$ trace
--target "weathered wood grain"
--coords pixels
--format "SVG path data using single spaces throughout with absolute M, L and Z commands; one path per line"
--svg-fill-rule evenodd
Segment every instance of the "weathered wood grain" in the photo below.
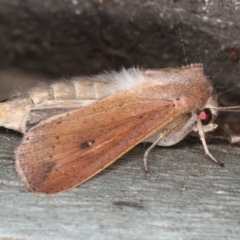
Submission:
M 27 192 L 23 185 L 19 180 L 14 167 L 14 150 L 22 137 L 18 134 L 1 129 L 0 140 L 0 239 L 143 239 L 240 239 L 240 147 L 217 143 L 208 145 L 214 156 L 225 163 L 225 168 L 214 165 L 205 157 L 201 144 L 192 144 L 185 142 L 170 148 L 155 148 L 150 155 L 149 161 L 150 175 L 144 175 L 142 160 L 145 149 L 144 145 L 139 145 L 103 172 L 81 186 L 65 193 L 51 196 L 41 196 Z M 227 49 L 233 47 L 239 48 L 239 1 L 191 1 L 187 0 L 177 1 L 154 0 L 128 1 L 121 0 L 103 1 L 106 5 L 94 0 L 52 1 L 37 0 L 33 1 L 0 1 L 0 58 L 1 68 L 10 67 L 18 67 L 42 73 L 49 72 L 61 77 L 70 74 L 82 74 L 98 72 L 103 68 L 113 68 L 139 66 L 157 68 L 180 66 L 185 63 L 177 19 L 179 17 L 188 63 L 202 62 L 208 76 L 215 81 L 217 86 L 231 83 L 235 89 L 224 102 L 233 104 L 233 96 L 239 96 L 239 89 L 235 87 L 239 82 L 238 68 L 239 62 L 225 53 Z M 0 77 L 1 90 L 6 77 Z M 13 86 L 13 79 L 7 82 Z M 32 81 L 37 82 L 37 78 L 33 77 Z
M 156 147 L 150 155 L 149 162 L 150 174 L 144 175 L 142 159 L 146 146 L 139 145 L 107 169 L 81 186 L 70 191 L 56 195 L 39 195 L 28 192 L 18 178 L 14 168 L 13 151 L 22 137 L 18 134 L 1 129 L 0 141 L 0 238 L 25 239 L 171 239 L 239 239 L 240 231 L 239 225 L 240 221 L 240 168 L 239 164 L 240 148 L 221 143 L 209 145 L 210 150 L 220 160 L 226 163 L 225 169 L 213 164 L 205 157 L 201 144 L 192 144 L 185 141 L 175 147 L 167 148 Z

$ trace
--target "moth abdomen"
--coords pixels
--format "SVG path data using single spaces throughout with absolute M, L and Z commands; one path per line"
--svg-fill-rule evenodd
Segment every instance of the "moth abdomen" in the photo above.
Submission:
M 32 126 L 49 117 L 78 108 L 85 106 L 119 92 L 127 91 L 139 85 L 144 80 L 141 71 L 137 68 L 132 68 L 127 70 L 123 69 L 119 72 L 104 73 L 90 77 L 85 76 L 75 77 L 69 80 L 55 82 L 49 85 L 42 85 L 34 87 L 23 93 L 18 93 L 7 101 L 0 103 L 0 125 L 10 129 L 24 133 Z

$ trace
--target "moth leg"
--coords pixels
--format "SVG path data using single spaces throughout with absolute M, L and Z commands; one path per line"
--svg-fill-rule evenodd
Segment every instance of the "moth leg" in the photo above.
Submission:
M 226 135 L 226 139 L 230 142 L 228 143 L 233 144 L 240 143 L 240 136 L 234 133 L 231 129 L 228 124 L 224 124 L 223 127 L 223 129 L 227 136 Z
M 150 152 L 158 143 L 164 136 L 164 133 L 160 133 L 160 135 L 155 142 L 153 142 L 151 146 L 145 151 L 143 159 L 144 164 L 145 172 L 148 173 L 147 160 L 148 156 Z
M 197 124 L 199 136 L 201 141 L 206 155 L 215 163 L 221 166 L 222 168 L 224 165 L 224 164 L 216 159 L 216 158 L 213 157 L 211 153 L 210 153 L 206 143 L 204 130 L 203 127 L 201 120 L 198 117 L 197 119 Z
M 229 144 L 235 144 L 240 145 L 240 134 L 237 133 L 239 132 L 238 130 L 236 134 L 231 128 L 230 128 L 228 124 L 220 124 L 219 128 L 218 126 L 218 131 L 211 134 L 208 134 L 207 136 L 211 141 L 212 139 L 219 140 L 228 141 Z
M 215 130 L 216 128 L 217 130 L 218 125 L 213 123 L 211 123 L 207 125 L 202 125 L 204 133 L 211 132 Z
M 165 130 L 160 131 L 162 132 L 157 132 L 156 135 L 151 135 L 150 138 L 147 138 L 146 141 L 150 141 L 152 144 L 145 152 L 143 160 L 144 162 L 144 166 L 146 173 L 148 172 L 147 163 L 147 159 L 148 155 L 150 152 L 156 145 L 161 146 L 171 146 L 182 140 L 189 132 L 194 127 L 192 126 L 196 124 L 196 117 L 198 116 L 192 116 L 188 114 L 183 114 L 179 116 L 167 126 L 166 126 Z

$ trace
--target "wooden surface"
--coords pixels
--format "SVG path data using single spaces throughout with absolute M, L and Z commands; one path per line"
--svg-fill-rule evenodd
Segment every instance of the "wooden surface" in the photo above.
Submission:
M 185 141 L 178 145 L 170 148 L 154 148 L 149 157 L 150 174 L 144 175 L 142 159 L 146 146 L 139 145 L 110 167 L 81 186 L 65 193 L 48 196 L 38 195 L 28 192 L 18 178 L 14 165 L 14 150 L 21 139 L 21 135 L 1 128 L 0 138 L 0 239 L 129 239 L 240 239 L 240 148 L 221 143 L 210 144 L 209 147 L 214 156 L 225 163 L 225 169 L 211 163 L 204 154 L 201 144 L 192 144 Z M 52 73 L 56 77 L 99 72 L 103 69 L 138 66 L 157 68 L 180 66 L 185 64 L 179 29 L 180 25 L 187 57 L 189 63 L 202 62 L 206 73 L 218 85 L 227 85 L 231 91 L 229 101 L 225 97 L 224 104 L 229 102 L 234 105 L 233 96 L 237 95 L 239 100 L 239 74 L 239 59 L 233 60 L 226 50 L 233 47 L 239 48 L 239 3 L 235 1 L 191 1 L 187 0 L 177 1 L 153 0 L 129 1 L 125 0 L 105 1 L 87 1 L 49 1 L 45 0 L 25 1 L 10 1 L 0 0 L 1 33 L 0 44 L 0 56 L 1 68 L 18 67 L 39 73 Z M 9 79 L 4 75 L 0 75 L 0 98 L 4 99 L 8 95 L 3 88 L 12 87 L 10 91 L 16 91 L 28 79 L 23 76 L 17 87 L 12 81 L 21 79 L 19 73 Z M 31 76 L 28 82 L 38 82 L 39 78 Z M 8 86 L 3 83 L 7 80 Z M 222 88 L 216 89 L 224 92 Z
M 225 168 L 214 165 L 205 157 L 200 143 L 191 143 L 184 141 L 176 146 L 169 148 L 155 148 L 151 153 L 149 159 L 150 174 L 144 175 L 142 159 L 146 146 L 142 144 L 136 147 L 107 169 L 81 186 L 67 192 L 56 195 L 39 195 L 28 192 L 20 181 L 16 173 L 14 165 L 14 149 L 19 143 L 21 135 L 1 128 L 0 137 L 0 239 L 7 239 L 133 239 L 239 239 L 240 233 L 240 168 L 239 164 L 240 148 L 221 143 L 210 144 L 209 147 L 214 156 L 225 163 Z

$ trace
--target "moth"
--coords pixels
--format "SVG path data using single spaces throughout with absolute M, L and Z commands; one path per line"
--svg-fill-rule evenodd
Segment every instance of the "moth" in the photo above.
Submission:
M 170 146 L 176 144 L 192 131 L 198 133 L 203 145 L 206 155 L 213 161 L 223 167 L 223 164 L 213 157 L 209 151 L 205 139 L 205 132 L 212 131 L 218 126 L 214 122 L 219 110 L 226 110 L 223 108 L 219 108 L 215 91 L 211 82 L 204 74 L 202 64 L 192 64 L 181 68 L 151 69 L 144 69 L 132 68 L 127 70 L 123 69 L 119 72 L 104 73 L 93 77 L 77 77 L 69 81 L 53 83 L 49 86 L 43 86 L 32 88 L 28 92 L 20 94 L 0 104 L 0 125 L 21 132 L 25 134 L 15 153 L 16 169 L 21 179 L 28 189 L 33 192 L 52 194 L 68 190 L 79 185 L 107 167 L 140 142 L 151 142 L 152 144 L 144 154 L 144 165 L 147 172 L 147 156 L 149 152 L 155 145 L 164 146 Z

